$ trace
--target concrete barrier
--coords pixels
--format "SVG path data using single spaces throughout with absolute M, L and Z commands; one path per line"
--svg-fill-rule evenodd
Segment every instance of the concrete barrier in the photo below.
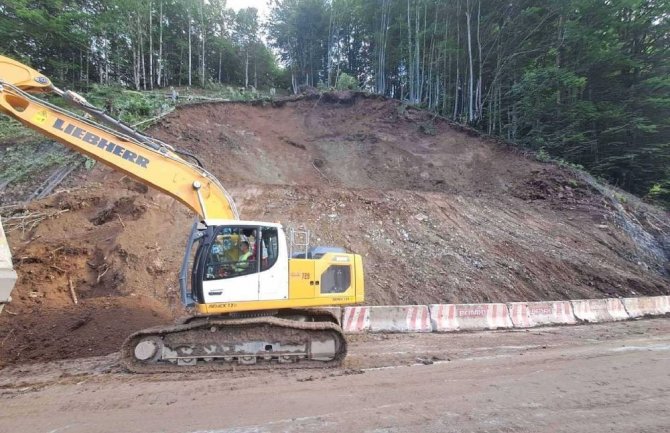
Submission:
M 507 304 L 514 327 L 519 328 L 527 328 L 536 326 L 558 324 L 573 324 L 577 323 L 572 307 L 569 301 L 556 301 L 554 302 L 526 302 L 511 303 Z
M 411 306 L 392 306 L 370 307 L 370 332 L 401 332 L 405 333 L 420 332 L 432 332 L 428 307 L 424 305 L 420 306 L 413 305 Z
M 370 326 L 370 318 L 369 314 L 370 312 L 369 307 L 345 307 L 343 313 L 342 328 L 345 333 L 360 333 L 369 330 Z
M 570 300 L 572 305 L 575 317 L 580 320 L 592 323 L 615 321 L 629 319 L 621 299 L 591 299 L 589 300 Z
M 434 332 L 446 332 L 464 330 L 475 330 L 488 329 L 509 328 L 513 327 L 509 314 L 507 305 L 503 303 L 494 303 L 490 304 L 433 304 L 429 305 L 431 323 Z
M 348 307 L 344 308 L 342 327 L 345 333 L 377 332 L 411 333 L 418 332 L 432 332 L 428 307 L 412 305 L 413 306 L 381 306 L 359 307 Z
M 630 318 L 636 318 L 648 315 L 662 315 L 670 312 L 670 296 L 657 296 L 653 297 L 625 298 L 621 299 Z
M 2 225 L 0 220 L 0 313 L 4 307 L 5 303 L 11 302 L 11 293 L 17 279 L 17 275 L 13 268 L 11 256 L 11 252 L 8 245 Z

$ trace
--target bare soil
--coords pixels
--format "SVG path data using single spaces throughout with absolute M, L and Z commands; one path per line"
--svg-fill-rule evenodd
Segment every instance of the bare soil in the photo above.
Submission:
M 287 226 L 310 228 L 318 244 L 342 246 L 364 256 L 367 304 L 420 304 L 442 302 L 522 301 L 669 294 L 670 219 L 667 213 L 637 202 L 623 193 L 603 194 L 588 177 L 551 164 L 541 163 L 514 148 L 395 101 L 344 93 L 274 104 L 219 103 L 180 108 L 151 129 L 151 134 L 173 145 L 194 152 L 232 193 L 244 219 L 278 221 Z M 99 165 L 90 172 L 78 171 L 67 180 L 63 190 L 43 200 L 10 209 L 4 215 L 39 215 L 45 219 L 19 225 L 19 218 L 7 227 L 19 280 L 10 305 L 0 318 L 0 364 L 109 354 L 131 332 L 185 315 L 179 303 L 177 276 L 192 215 L 176 201 Z M 74 305 L 69 287 L 71 281 L 81 303 Z
M 343 369 L 299 370 L 245 373 L 240 372 L 156 375 L 132 375 L 120 369 L 117 355 L 11 366 L 0 370 L 0 431 L 42 432 L 163 432 L 167 433 L 314 432 L 525 432 L 634 432 L 665 433 L 670 430 L 668 356 L 670 349 L 670 319 L 660 319 L 523 330 L 441 334 L 360 335 L 350 338 L 350 352 Z

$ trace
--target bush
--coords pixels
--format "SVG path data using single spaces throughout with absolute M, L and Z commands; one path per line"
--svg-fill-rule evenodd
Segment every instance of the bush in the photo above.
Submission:
M 357 79 L 345 73 L 341 73 L 338 77 L 335 87 L 338 90 L 359 90 L 359 84 Z

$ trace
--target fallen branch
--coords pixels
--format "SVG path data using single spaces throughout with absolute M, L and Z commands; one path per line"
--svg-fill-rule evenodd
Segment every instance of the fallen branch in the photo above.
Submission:
M 25 213 L 17 215 L 13 215 L 3 218 L 3 224 L 7 233 L 20 229 L 24 233 L 33 229 L 41 222 L 48 218 L 52 218 L 69 211 L 69 209 L 64 209 L 48 212 L 32 212 L 28 211 Z
M 109 269 L 109 266 L 105 264 L 105 268 L 103 272 L 98 275 L 96 280 L 96 284 L 100 282 L 101 278 L 106 274 Z
M 53 265 L 48 265 L 52 268 L 62 273 L 66 273 L 67 272 L 63 269 L 57 266 Z
M 116 215 L 121 224 L 124 229 L 126 228 L 126 227 L 119 214 L 117 212 Z
M 73 284 L 72 279 L 69 277 L 68 276 L 69 287 L 72 298 L 75 305 L 78 304 L 78 300 Z
M 174 109 L 174 108 L 171 109 L 166 111 L 162 113 L 155 117 L 133 124 L 132 127 L 134 128 L 138 126 L 146 123 L 150 123 L 158 120 L 166 116 L 175 110 Z

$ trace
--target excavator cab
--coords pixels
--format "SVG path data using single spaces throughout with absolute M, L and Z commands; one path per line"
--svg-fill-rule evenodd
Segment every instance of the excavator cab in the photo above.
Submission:
M 311 249 L 309 253 L 290 258 L 284 230 L 280 224 L 249 221 L 227 221 L 208 224 L 194 224 L 182 269 L 182 299 L 186 307 L 195 307 L 200 314 L 217 314 L 233 312 L 344 304 L 362 302 L 364 295 L 362 262 L 360 256 L 346 253 L 342 248 L 318 247 Z M 191 270 L 190 287 L 186 285 L 189 268 Z

